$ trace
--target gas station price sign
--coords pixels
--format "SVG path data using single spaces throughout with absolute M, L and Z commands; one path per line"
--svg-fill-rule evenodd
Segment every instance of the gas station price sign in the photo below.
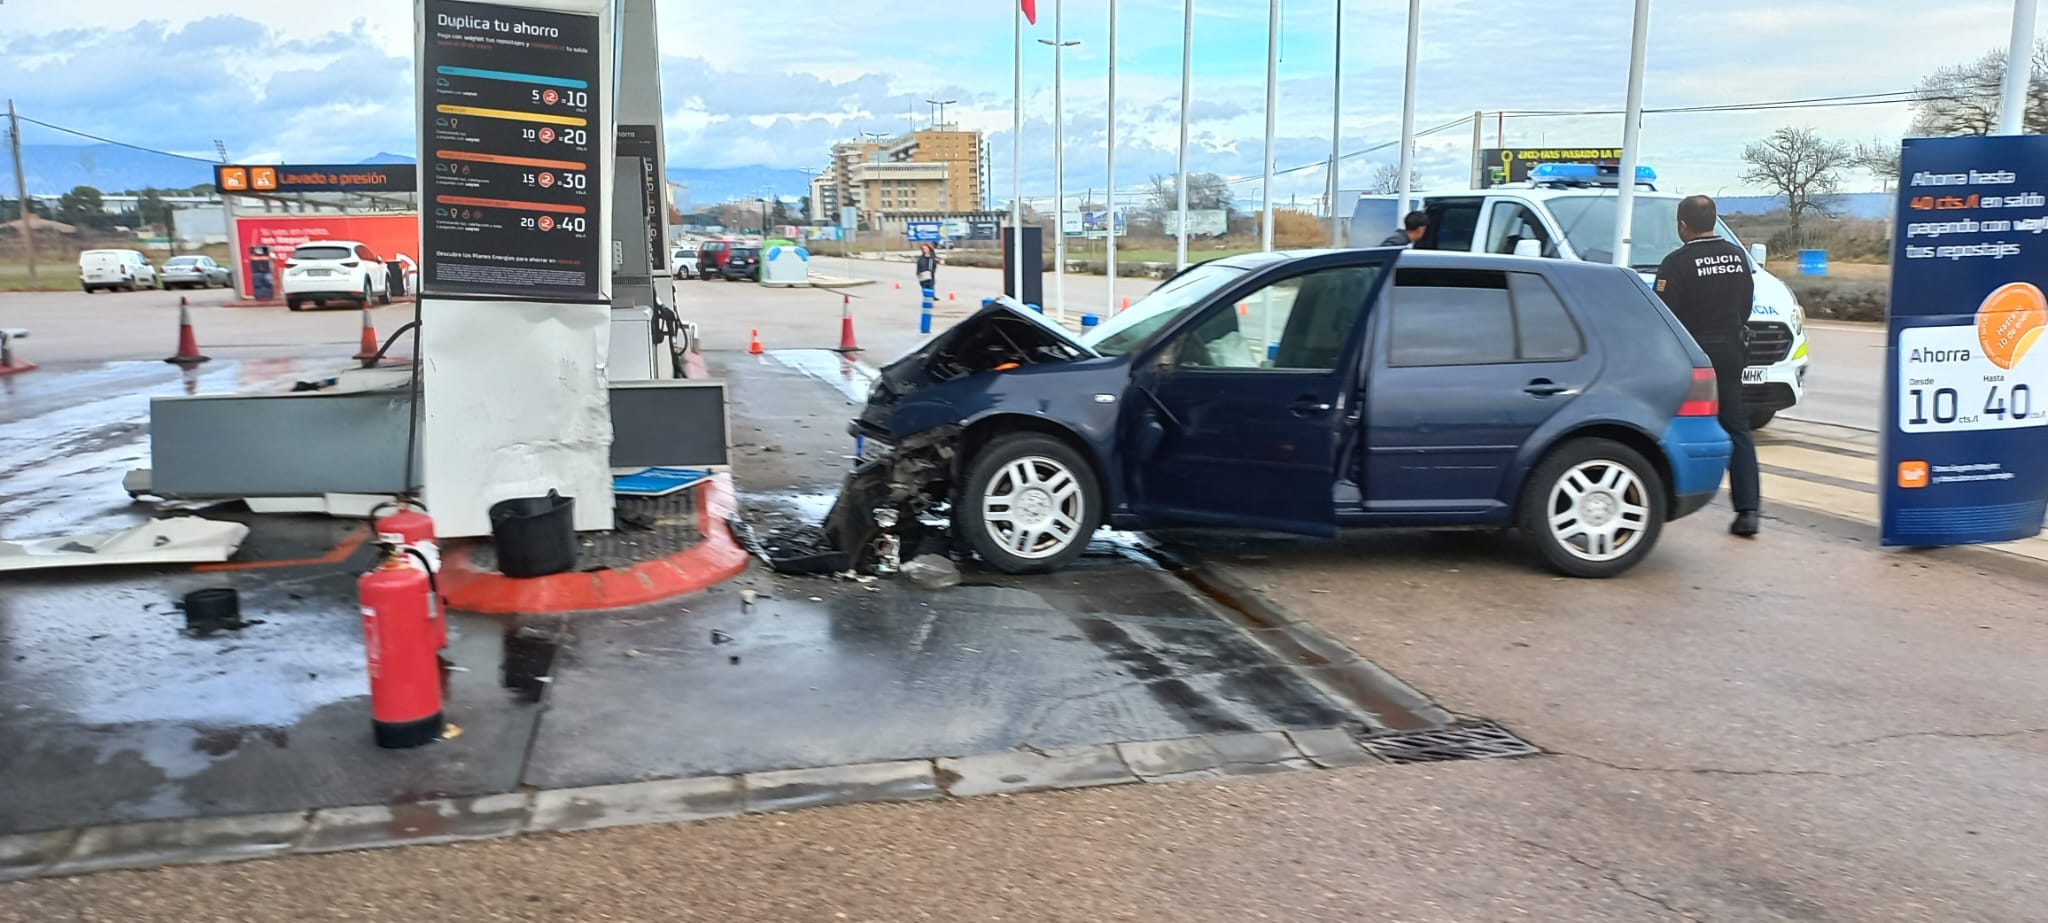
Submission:
M 421 288 L 426 295 L 482 294 L 576 301 L 599 300 L 602 279 L 609 270 L 602 241 L 600 163 L 604 128 L 597 17 L 452 0 L 427 0 L 422 65 L 421 156 L 423 262 Z

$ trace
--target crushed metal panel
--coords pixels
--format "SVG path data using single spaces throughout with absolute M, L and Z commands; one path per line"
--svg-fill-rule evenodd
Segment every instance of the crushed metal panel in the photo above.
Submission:
M 728 465 L 730 441 L 727 388 L 723 380 L 696 379 L 624 382 L 614 382 L 609 389 L 613 435 L 610 463 L 613 468 L 637 468 L 655 466 L 703 467 Z
M 165 497 L 315 496 L 330 493 L 390 494 L 404 490 L 404 458 L 411 397 L 404 391 L 365 391 L 349 393 L 308 392 L 292 394 L 209 395 L 153 398 L 150 415 L 152 492 Z M 420 485 L 423 470 L 415 460 L 412 487 Z

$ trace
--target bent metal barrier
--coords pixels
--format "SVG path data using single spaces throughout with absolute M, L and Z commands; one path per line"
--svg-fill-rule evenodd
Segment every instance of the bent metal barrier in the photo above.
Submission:
M 2019 540 L 2038 534 L 2048 513 L 2048 347 L 2043 346 L 2048 312 L 2048 135 L 1906 140 L 1902 156 L 1888 332 L 1887 393 L 1892 396 L 1879 429 L 1885 436 L 1882 477 L 1882 539 L 1887 546 L 1930 546 Z

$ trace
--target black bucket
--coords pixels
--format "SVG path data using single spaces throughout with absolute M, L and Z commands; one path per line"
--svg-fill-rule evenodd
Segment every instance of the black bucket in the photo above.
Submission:
M 219 587 L 195 590 L 187 593 L 183 599 L 183 608 L 189 630 L 202 633 L 238 629 L 244 625 L 240 617 L 238 592 L 234 588 Z
M 573 498 L 563 497 L 552 489 L 546 497 L 508 499 L 494 504 L 489 511 L 498 569 L 505 576 L 525 578 L 544 576 L 571 571 L 576 565 L 577 548 L 573 523 Z

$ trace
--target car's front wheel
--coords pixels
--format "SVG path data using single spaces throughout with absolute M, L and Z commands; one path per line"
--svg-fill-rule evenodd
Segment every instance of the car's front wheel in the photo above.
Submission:
M 997 438 L 975 456 L 960 493 L 955 515 L 972 548 L 993 569 L 1013 574 L 1051 571 L 1080 557 L 1102 519 L 1102 493 L 1090 465 L 1071 445 L 1051 436 L 1034 433 L 1019 433 Z
M 1666 516 L 1665 489 L 1657 469 L 1635 450 L 1612 440 L 1582 437 L 1559 446 L 1537 466 L 1524 486 L 1518 522 L 1525 537 L 1550 568 L 1571 577 L 1602 578 L 1619 575 L 1639 563 L 1654 548 Z

